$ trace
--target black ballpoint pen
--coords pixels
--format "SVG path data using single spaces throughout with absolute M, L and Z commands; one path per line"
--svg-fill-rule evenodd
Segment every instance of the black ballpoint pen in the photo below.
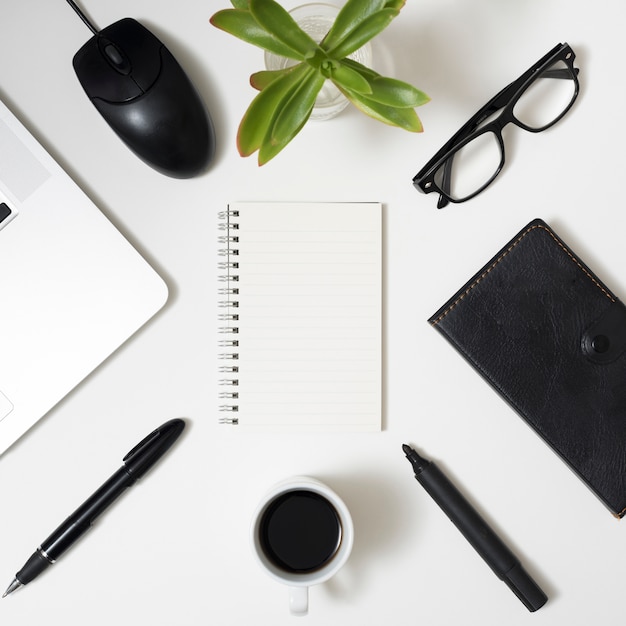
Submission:
M 523 568 L 519 561 L 474 508 L 434 463 L 423 458 L 412 448 L 405 444 L 402 448 L 407 458 L 413 466 L 415 477 L 500 579 L 504 581 L 531 612 L 537 610 L 547 602 L 547 596 Z
M 22 586 L 30 582 L 55 561 L 90 528 L 94 520 L 124 492 L 148 471 L 172 445 L 185 427 L 185 422 L 181 419 L 172 419 L 148 435 L 124 457 L 122 467 L 115 473 L 52 533 L 37 549 L 16 575 L 2 597 L 6 596 Z

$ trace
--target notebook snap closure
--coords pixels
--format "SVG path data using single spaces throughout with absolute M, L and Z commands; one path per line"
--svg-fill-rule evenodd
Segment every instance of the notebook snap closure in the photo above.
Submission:
M 601 354 L 605 353 L 609 350 L 610 346 L 610 342 L 609 338 L 605 335 L 600 334 L 594 337 L 591 342 L 591 346 L 594 351 Z

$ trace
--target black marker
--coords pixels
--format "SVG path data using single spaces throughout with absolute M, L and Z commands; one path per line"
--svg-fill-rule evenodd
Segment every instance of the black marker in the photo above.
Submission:
M 423 458 L 408 445 L 403 445 L 402 449 L 413 466 L 415 477 L 500 579 L 504 581 L 531 612 L 535 611 L 546 603 L 547 597 L 521 565 L 519 561 L 471 505 L 435 464 Z
M 43 542 L 17 574 L 2 597 L 6 596 L 35 578 L 52 564 L 91 527 L 93 521 L 127 489 L 146 473 L 172 445 L 184 428 L 185 422 L 181 419 L 172 419 L 147 436 L 124 457 L 122 467 L 114 474 Z

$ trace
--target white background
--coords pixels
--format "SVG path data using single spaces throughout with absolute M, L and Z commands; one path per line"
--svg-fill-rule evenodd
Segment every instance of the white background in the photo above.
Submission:
M 332 121 L 310 124 L 279 157 L 262 168 L 238 156 L 235 146 L 236 127 L 253 94 L 247 76 L 262 67 L 262 52 L 214 29 L 207 20 L 228 0 L 134 0 L 82 1 L 82 6 L 101 28 L 123 17 L 137 17 L 166 43 L 198 86 L 214 118 L 219 142 L 215 163 L 208 174 L 186 182 L 161 176 L 136 158 L 109 129 L 82 92 L 71 65 L 72 56 L 91 35 L 63 0 L 3 0 L 0 6 L 0 96 L 166 280 L 172 293 L 167 307 L 0 459 L 0 572 L 7 584 L 35 547 L 120 465 L 122 456 L 149 431 L 173 416 L 187 417 L 189 426 L 170 456 L 101 518 L 90 534 L 36 581 L 0 602 L 2 624 L 291 625 L 285 590 L 268 578 L 253 561 L 248 541 L 249 518 L 260 497 L 274 482 L 294 474 L 310 474 L 329 483 L 345 500 L 354 516 L 356 539 L 352 558 L 335 580 L 312 590 L 309 624 L 420 624 L 435 626 L 455 623 L 579 625 L 623 620 L 623 576 L 626 530 L 425 320 L 529 220 L 542 216 L 621 299 L 626 296 L 623 189 L 625 88 L 622 46 L 626 12 L 622 0 L 420 0 L 410 0 L 395 23 L 377 40 L 374 51 L 379 70 L 417 84 L 433 101 L 419 110 L 426 129 L 420 136 L 384 126 L 351 109 Z M 382 433 L 308 436 L 246 434 L 217 424 L 216 301 L 217 213 L 231 200 L 383 201 L 384 205 L 384 428 Z M 570 114 L 550 131 L 535 136 L 514 128 L 506 132 L 507 166 L 496 183 L 475 201 L 437 211 L 434 197 L 420 195 L 411 185 L 412 176 L 475 110 L 562 40 L 573 45 L 580 70 L 581 94 Z M 400 446 L 411 442 L 440 463 L 513 548 L 551 598 L 533 617 L 493 574 L 416 483 Z

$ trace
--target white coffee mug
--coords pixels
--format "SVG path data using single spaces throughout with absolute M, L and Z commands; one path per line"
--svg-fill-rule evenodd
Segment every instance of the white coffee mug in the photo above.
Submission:
M 353 522 L 345 504 L 335 492 L 326 485 L 311 477 L 297 476 L 284 481 L 276 485 L 265 495 L 254 513 L 251 528 L 251 539 L 253 552 L 262 568 L 275 580 L 289 587 L 289 606 L 293 615 L 304 615 L 308 613 L 308 587 L 327 581 L 346 563 L 352 549 L 354 538 Z

